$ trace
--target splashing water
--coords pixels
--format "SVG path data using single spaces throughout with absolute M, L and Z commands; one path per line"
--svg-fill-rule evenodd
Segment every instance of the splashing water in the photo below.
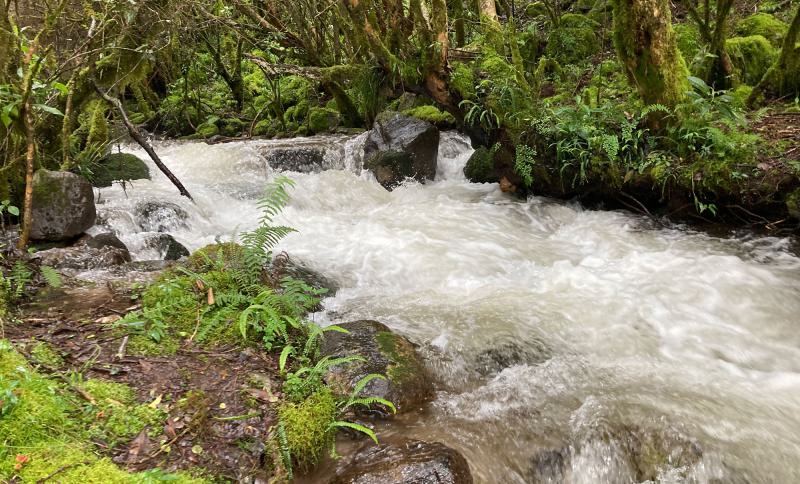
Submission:
M 241 142 L 210 146 L 193 142 L 170 142 L 157 145 L 162 157 L 195 197 L 196 205 L 185 199 L 153 167 L 154 180 L 100 190 L 99 217 L 129 245 L 136 259 L 153 258 L 136 208 L 146 201 L 169 202 L 186 214 L 165 221 L 167 231 L 191 250 L 254 227 L 259 217 L 255 202 L 273 172 L 264 160 L 271 151 L 299 145 L 321 150 L 324 172 L 288 174 L 298 183 L 281 220 L 299 229 L 279 247 L 340 283 L 341 291 L 325 301 L 325 311 L 314 316 L 321 322 L 377 318 L 419 344 L 437 381 L 438 397 L 422 416 L 401 419 L 387 431 L 443 442 L 465 453 L 477 482 L 633 482 L 651 479 L 666 482 L 800 482 L 800 260 L 788 250 L 788 240 L 750 236 L 726 240 L 678 228 L 655 228 L 642 218 L 626 213 L 587 210 L 537 197 L 522 202 L 500 192 L 496 185 L 467 183 L 461 171 L 472 150 L 459 134 L 443 133 L 436 181 L 424 185 L 409 183 L 388 193 L 360 168 L 359 148 L 364 138 L 311 138 L 302 140 Z

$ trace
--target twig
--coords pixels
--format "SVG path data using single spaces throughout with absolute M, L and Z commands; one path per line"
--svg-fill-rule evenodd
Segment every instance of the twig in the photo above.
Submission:
M 91 461 L 85 461 L 62 466 L 50 474 L 36 481 L 37 484 L 41 484 L 51 479 L 57 475 L 65 471 L 75 467 L 83 466 L 87 466 L 91 464 Z
M 241 415 L 232 416 L 224 417 L 211 417 L 215 420 L 220 421 L 228 421 L 245 420 L 263 415 L 261 412 L 252 412 L 252 413 Z
M 123 339 L 121 343 L 117 353 L 116 352 L 115 358 L 119 360 L 125 357 L 125 350 L 128 343 L 129 337 L 129 335 L 126 335 Z

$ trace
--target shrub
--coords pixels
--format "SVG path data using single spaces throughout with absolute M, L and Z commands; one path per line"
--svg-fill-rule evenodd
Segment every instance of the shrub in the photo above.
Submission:
M 599 28 L 599 24 L 585 16 L 576 14 L 565 14 L 561 19 L 560 25 L 551 31 L 545 52 L 548 57 L 558 60 L 562 64 L 581 64 L 586 62 L 600 50 L 600 42 L 595 32 Z

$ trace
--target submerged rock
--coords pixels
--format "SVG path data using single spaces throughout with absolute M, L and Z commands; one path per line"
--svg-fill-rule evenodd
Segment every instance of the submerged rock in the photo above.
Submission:
M 371 445 L 357 452 L 352 458 L 343 460 L 337 468 L 336 475 L 328 482 L 331 484 L 472 484 L 473 480 L 466 459 L 458 452 L 440 443 L 410 440 L 395 445 L 389 444 Z
M 168 261 L 174 261 L 190 255 L 189 250 L 184 246 L 175 240 L 175 239 L 172 235 L 161 233 L 156 233 L 152 234 L 149 234 L 145 242 L 145 246 L 151 249 L 158 251 L 161 259 Z
M 366 361 L 359 361 L 337 366 L 331 369 L 326 378 L 338 394 L 349 394 L 356 383 L 365 376 L 375 373 L 387 376 L 386 380 L 378 379 L 369 382 L 362 395 L 381 397 L 391 401 L 397 408 L 398 412 L 403 412 L 418 406 L 433 397 L 433 389 L 432 382 L 413 345 L 409 340 L 392 332 L 386 325 L 376 321 L 363 320 L 341 324 L 349 333 L 328 332 L 323 342 L 321 350 L 321 356 L 340 357 L 359 355 Z M 385 417 L 390 415 L 388 409 L 376 407 L 370 412 L 378 416 Z
M 322 297 L 333 296 L 339 289 L 338 284 L 321 273 L 310 268 L 301 261 L 287 256 L 277 256 L 271 261 L 267 271 L 276 286 L 282 278 L 288 277 L 302 281 L 312 288 L 320 290 L 323 289 L 327 291 Z
M 188 222 L 189 214 L 182 208 L 175 203 L 162 201 L 152 201 L 139 202 L 134 209 L 135 217 L 142 230 L 148 232 L 166 232 L 177 229 L 184 229 L 188 228 Z
M 113 247 L 121 250 L 125 252 L 129 252 L 127 247 L 113 232 L 104 232 L 94 235 L 85 235 L 79 239 L 75 245 L 84 246 L 97 249 L 105 247 Z
M 574 444 L 560 449 L 545 450 L 534 456 L 531 462 L 529 481 L 535 483 L 551 483 L 570 482 L 569 476 L 574 472 L 584 474 L 589 471 L 582 466 L 602 463 L 602 474 L 596 475 L 597 479 L 606 482 L 633 482 L 656 481 L 661 474 L 671 469 L 690 468 L 702 459 L 702 450 L 695 441 L 672 428 L 660 429 L 646 429 L 635 426 L 622 425 L 618 427 L 603 426 Z
M 67 172 L 58 172 L 41 169 L 34 174 L 33 185 L 32 223 L 30 236 L 32 240 L 60 241 L 73 238 L 81 234 L 93 225 L 96 219 L 96 211 L 93 191 L 89 182 L 77 175 Z
M 384 112 L 378 116 L 364 146 L 364 166 L 372 171 L 381 185 L 391 190 L 407 178 L 411 178 L 418 181 L 433 180 L 436 174 L 439 138 L 439 130 L 430 123 L 396 112 Z
M 42 265 L 46 265 L 58 269 L 79 269 L 84 270 L 105 268 L 117 266 L 124 264 L 131 261 L 130 255 L 127 250 L 122 250 L 115 247 L 107 246 L 96 248 L 85 246 L 75 246 L 64 248 L 55 248 L 42 251 L 36 253 L 31 257 L 38 260 Z
M 512 366 L 524 364 L 531 365 L 540 364 L 551 358 L 551 352 L 543 342 L 536 339 L 531 339 L 527 341 L 505 340 L 494 340 L 488 347 L 477 354 L 473 363 L 475 371 L 486 376 L 498 373 L 504 369 Z

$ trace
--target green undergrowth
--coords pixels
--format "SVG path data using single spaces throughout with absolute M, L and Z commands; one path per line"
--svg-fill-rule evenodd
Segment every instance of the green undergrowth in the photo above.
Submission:
M 286 476 L 290 481 L 294 468 L 308 470 L 317 464 L 326 450 L 334 451 L 333 443 L 337 429 L 346 428 L 363 433 L 378 441 L 371 429 L 345 420 L 353 406 L 378 404 L 393 409 L 391 402 L 362 395 L 367 383 L 381 375 L 371 375 L 355 387 L 351 395 L 335 396 L 325 383 L 325 375 L 334 366 L 353 361 L 356 357 L 333 359 L 319 356 L 320 343 L 326 332 L 345 330 L 337 326 L 320 327 L 305 317 L 317 307 L 325 290 L 314 289 L 303 281 L 279 276 L 281 261 L 273 260 L 272 248 L 285 236 L 293 231 L 290 227 L 273 225 L 273 219 L 288 202 L 291 180 L 281 177 L 269 185 L 260 204 L 263 214 L 259 228 L 241 235 L 241 244 L 229 242 L 209 245 L 193 253 L 185 263 L 168 271 L 141 293 L 141 310 L 130 313 L 116 323 L 119 330 L 129 334 L 129 351 L 162 354 L 172 354 L 184 345 L 214 346 L 222 344 L 256 347 L 279 354 L 280 374 L 284 378 L 283 401 L 277 402 L 279 421 L 267 446 L 273 458 L 269 465 L 275 476 Z M 107 423 L 92 428 L 109 440 L 129 437 L 135 428 L 152 425 L 164 416 L 148 406 L 135 406 L 128 390 L 111 384 L 86 382 L 104 403 L 101 411 L 110 413 Z M 115 407 L 117 402 L 129 406 L 129 415 L 121 416 Z
M 95 397 L 96 405 L 88 402 L 67 382 L 48 377 L 34 370 L 20 353 L 4 340 L 0 340 L 0 480 L 12 482 L 35 482 L 50 477 L 54 482 L 77 483 L 142 483 L 163 482 L 200 483 L 207 481 L 184 474 L 166 474 L 156 469 L 141 473 L 130 473 L 120 468 L 98 452 L 92 441 L 101 436 L 109 443 L 122 441 L 106 439 L 110 436 L 125 440 L 141 431 L 148 424 L 154 425 L 163 421 L 163 414 L 140 410 L 141 405 L 136 403 L 131 389 L 123 385 L 90 379 L 82 385 L 84 393 Z M 147 414 L 151 415 L 148 421 L 140 417 Z

